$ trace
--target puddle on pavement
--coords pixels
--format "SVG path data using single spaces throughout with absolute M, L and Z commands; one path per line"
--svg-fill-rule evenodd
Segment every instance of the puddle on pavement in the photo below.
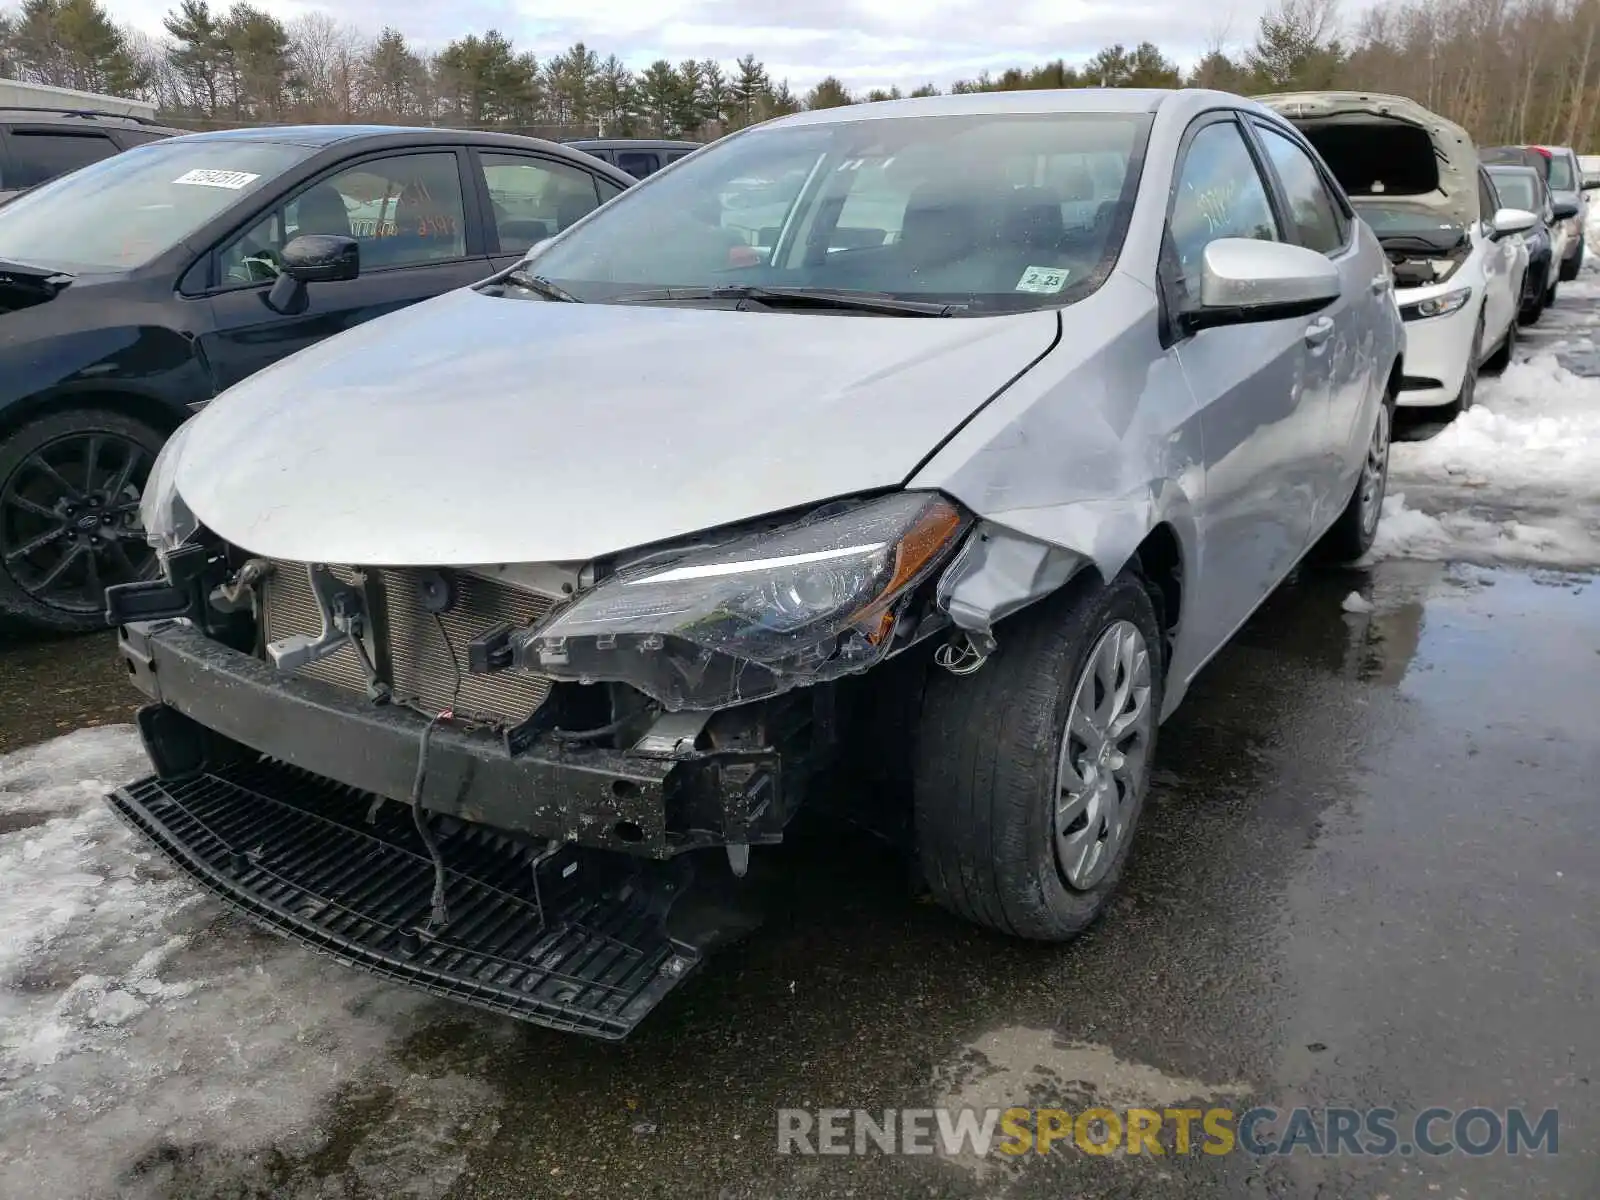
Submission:
M 1055 1103 L 1072 1096 L 1157 1107 L 1315 1078 L 1359 1037 L 1374 987 L 1353 988 L 1361 963 L 1328 915 L 1340 911 L 1317 865 L 1370 831 L 1367 807 L 1386 777 L 1373 771 L 1407 749 L 1442 762 L 1444 740 L 1485 719 L 1481 696 L 1505 691 L 1512 670 L 1551 691 L 1533 715 L 1573 739 L 1600 706 L 1595 685 L 1570 684 L 1574 666 L 1600 676 L 1600 591 L 1585 577 L 1389 561 L 1367 571 L 1307 571 L 1275 597 L 1197 682 L 1181 713 L 1162 730 L 1156 785 L 1123 892 L 1104 921 L 1069 947 L 1021 946 L 973 929 L 914 899 L 898 857 L 854 837 L 803 838 L 761 857 L 777 878 L 765 929 L 714 957 L 704 973 L 621 1047 L 581 1041 L 412 997 L 225 924 L 194 924 L 186 974 L 205 983 L 193 1004 L 256 1003 L 299 1049 L 272 1059 L 240 1010 L 256 1075 L 295 1066 L 289 1097 L 316 1110 L 294 1121 L 314 1136 L 253 1138 L 229 1124 L 222 1137 L 160 1136 L 123 1169 L 139 1190 L 214 1194 L 396 1194 L 483 1196 L 648 1194 L 670 1179 L 679 1194 L 772 1196 L 790 1178 L 811 1180 L 791 1195 L 902 1194 L 919 1167 L 896 1160 L 781 1161 L 771 1152 L 779 1106 Z M 103 637 L 35 645 L 0 644 L 0 747 L 38 739 L 83 719 L 122 719 L 135 702 Z M 1370 1098 L 1416 1064 L 1399 1043 L 1346 1090 Z M 125 1048 L 158 1082 L 184 1048 L 169 1029 L 165 1046 L 137 1035 Z M 1018 1186 L 1070 1195 L 1074 1156 L 1029 1170 Z M 1339 886 L 1359 895 L 1403 874 L 1379 853 Z M 40 811 L 17 778 L 8 831 L 26 837 Z M 73 980 L 42 963 L 30 981 L 48 993 Z M 296 1019 L 295 987 L 323 997 Z M 965 1172 L 926 1180 L 961 1195 Z M 223 1063 L 241 1097 L 248 1077 L 230 1057 Z M 1351 591 L 1371 602 L 1371 612 L 1344 612 Z M 251 979 L 251 962 L 269 962 L 274 979 Z M 1333 1048 L 1311 1062 L 1309 1044 Z

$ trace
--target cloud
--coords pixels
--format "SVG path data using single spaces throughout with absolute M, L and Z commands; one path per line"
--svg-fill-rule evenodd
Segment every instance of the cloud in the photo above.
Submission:
M 831 73 L 854 89 L 935 82 L 943 88 L 955 79 L 1061 58 L 1076 64 L 1106 45 L 1151 40 L 1182 64 L 1192 63 L 1216 40 L 1247 41 L 1269 0 L 1240 0 L 1218 7 L 1179 0 L 927 0 L 727 0 L 466 0 L 443 6 L 416 0 L 256 0 L 257 5 L 287 20 L 317 10 L 375 35 L 386 24 L 435 49 L 464 34 L 495 28 L 543 58 L 581 40 L 603 55 L 614 53 L 636 69 L 658 59 L 713 58 L 728 63 L 748 52 L 764 62 L 772 76 L 802 90 Z M 176 0 L 104 0 L 116 19 L 160 35 L 163 16 Z

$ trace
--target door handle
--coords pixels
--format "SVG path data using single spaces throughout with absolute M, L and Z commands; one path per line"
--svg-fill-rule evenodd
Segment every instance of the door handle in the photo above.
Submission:
M 1334 323 L 1331 318 L 1322 317 L 1308 325 L 1305 331 L 1305 340 L 1308 345 L 1314 347 L 1322 345 L 1331 335 L 1334 329 Z
M 1390 285 L 1390 277 L 1386 274 L 1381 274 L 1372 278 L 1371 286 L 1372 293 L 1381 295 L 1389 289 Z

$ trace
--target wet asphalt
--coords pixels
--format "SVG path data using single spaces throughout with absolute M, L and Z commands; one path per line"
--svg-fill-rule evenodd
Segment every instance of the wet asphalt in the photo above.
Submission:
M 814 830 L 761 857 L 768 921 L 750 940 L 721 952 L 625 1044 L 599 1045 L 445 1006 L 399 1049 L 411 1071 L 469 1075 L 501 1097 L 498 1134 L 478 1143 L 452 1197 L 1084 1197 L 1589 1197 L 1600 1193 L 1600 1029 L 1595 1021 L 1600 932 L 1600 584 L 1582 575 L 1391 561 L 1365 571 L 1305 571 L 1280 591 L 1204 674 L 1160 737 L 1157 775 L 1120 900 L 1090 933 L 1066 948 L 1017 945 L 966 926 L 913 896 L 896 857 L 864 838 Z M 776 1154 L 777 1108 L 917 1106 L 978 1098 L 990 1105 L 1310 1106 L 1559 1109 L 1559 1153 L 1527 1157 L 1091 1156 L 1069 1146 L 986 1167 L 922 1157 L 795 1157 Z M 127 720 L 133 704 L 105 637 L 46 642 L 0 640 L 0 751 L 81 725 Z M 254 1188 L 273 1195 L 273 1180 L 320 1180 L 318 1195 L 362 1195 L 345 1176 L 340 1147 L 393 1116 L 393 1096 L 340 1092 L 331 1141 L 308 1160 L 276 1163 Z M 216 1195 L 223 1181 L 199 1171 L 173 1194 Z M 1342 612 L 1349 591 L 1371 600 L 1373 613 Z

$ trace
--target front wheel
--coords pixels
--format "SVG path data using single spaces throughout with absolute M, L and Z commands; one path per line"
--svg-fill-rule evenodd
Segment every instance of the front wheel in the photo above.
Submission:
M 1516 344 L 1518 332 L 1518 322 L 1513 318 L 1508 325 L 1503 342 L 1489 358 L 1483 362 L 1482 370 L 1492 375 L 1497 375 L 1504 371 L 1511 363 Z
M 938 672 L 930 680 L 919 722 L 914 778 L 916 843 L 922 873 L 937 903 L 960 916 L 1010 935 L 1045 941 L 1064 941 L 1085 929 L 1104 908 L 1123 871 L 1148 786 L 1163 693 L 1163 645 L 1150 588 L 1136 573 L 1124 572 L 1107 587 L 1083 578 L 1003 625 L 999 649 L 987 665 L 967 678 Z
M 1580 241 L 1578 252 L 1562 262 L 1560 266 L 1559 277 L 1560 282 L 1571 282 L 1577 279 L 1579 275 L 1583 258 L 1583 248 Z
M 138 510 L 142 488 L 164 439 L 156 429 L 121 414 L 104 410 L 70 410 L 36 418 L 0 441 L 0 614 L 49 631 L 78 632 L 105 627 L 104 589 L 112 584 L 151 576 L 155 560 L 140 528 Z

